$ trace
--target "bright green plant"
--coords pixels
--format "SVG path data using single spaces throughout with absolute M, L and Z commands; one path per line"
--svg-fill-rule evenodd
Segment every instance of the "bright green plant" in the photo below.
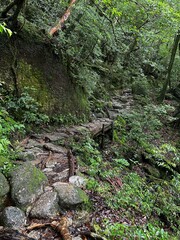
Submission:
M 109 240 L 120 239 L 127 239 L 131 240 L 136 239 L 142 239 L 147 240 L 151 239 L 158 240 L 167 240 L 171 238 L 171 239 L 176 239 L 178 238 L 173 238 L 163 229 L 153 225 L 154 224 L 149 224 L 142 226 L 129 226 L 124 224 L 118 223 L 112 224 L 108 222 L 106 224 L 106 229 L 104 232 L 105 236 L 107 236 Z
M 4 33 L 2 32 L 6 33 L 9 37 L 12 35 L 12 31 L 11 30 L 7 28 L 5 23 L 1 24 L 0 22 L 0 33 Z
M 8 94 L 8 95 L 4 92 L 3 98 L 3 102 L 2 104 L 13 117 L 17 120 L 22 122 L 22 123 L 39 125 L 44 124 L 48 124 L 49 120 L 49 117 L 45 114 L 40 112 L 40 106 L 36 101 L 34 98 L 29 95 L 29 90 L 27 87 L 18 97 L 13 95 L 12 93 Z M 34 90 L 35 92 L 35 88 L 30 90 Z
M 21 124 L 12 119 L 8 113 L 5 109 L 1 108 L 0 113 L 0 171 L 1 171 L 6 174 L 7 174 L 14 165 L 11 161 L 15 157 L 16 153 L 14 149 L 13 150 L 12 141 L 13 137 L 17 132 L 22 133 L 24 132 L 24 125 Z
M 86 121 L 86 116 L 84 115 L 83 114 L 81 118 L 80 118 L 75 115 L 73 115 L 70 113 L 65 115 L 63 114 L 59 114 L 54 116 L 50 118 L 50 123 L 54 124 L 63 125 L 67 125 L 78 124 L 82 123 Z

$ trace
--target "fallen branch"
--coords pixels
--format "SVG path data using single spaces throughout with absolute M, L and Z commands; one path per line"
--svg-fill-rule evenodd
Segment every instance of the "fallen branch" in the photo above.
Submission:
M 49 34 L 52 36 L 59 30 L 63 28 L 64 24 L 64 23 L 69 17 L 71 13 L 71 9 L 74 4 L 75 4 L 76 0 L 71 0 L 71 1 L 66 11 L 62 17 L 60 19 L 57 25 L 54 27 L 50 29 Z

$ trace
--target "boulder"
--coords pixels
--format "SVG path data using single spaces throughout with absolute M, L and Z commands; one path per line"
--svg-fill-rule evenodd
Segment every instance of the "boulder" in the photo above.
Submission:
M 70 208 L 75 207 L 75 206 L 83 203 L 87 203 L 88 201 L 88 197 L 84 191 L 79 188 L 72 185 L 73 184 L 68 183 L 56 182 L 58 183 L 54 183 L 53 185 L 58 194 L 59 198 L 59 203 L 62 208 Z
M 4 206 L 4 203 L 6 199 L 8 193 L 10 189 L 8 182 L 4 175 L 1 173 L 0 174 L 0 210 L 2 210 Z
M 59 214 L 59 212 L 58 197 L 57 192 L 52 191 L 48 191 L 40 196 L 40 197 L 36 202 L 30 213 L 31 217 L 38 218 L 50 218 L 55 216 Z
M 87 180 L 84 178 L 80 176 L 72 176 L 69 178 L 69 182 L 75 186 L 77 187 L 84 188 L 86 186 Z
M 21 210 L 19 208 L 10 206 L 11 207 L 6 207 L 3 211 L 1 215 L 1 222 L 3 226 L 8 228 L 17 229 L 21 228 L 25 225 L 27 220 L 24 212 Z
M 43 172 L 35 167 L 31 163 L 27 162 L 15 169 L 11 174 L 11 194 L 12 198 L 16 205 L 20 207 L 21 208 L 25 209 L 29 206 L 43 193 L 43 189 L 45 185 L 47 182 L 47 178 Z
M 32 161 L 36 160 L 36 159 L 38 155 L 38 154 L 43 153 L 43 150 L 41 148 L 33 147 L 35 148 L 27 149 L 26 149 L 20 153 L 18 157 L 20 160 L 27 161 Z

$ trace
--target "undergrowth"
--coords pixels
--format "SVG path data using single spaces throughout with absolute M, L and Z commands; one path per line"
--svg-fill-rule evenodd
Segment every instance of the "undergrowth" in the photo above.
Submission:
M 116 211 L 113 217 L 99 213 L 98 223 L 95 218 L 93 221 L 94 228 L 97 233 L 109 239 L 115 240 L 118 239 L 156 239 L 160 240 L 169 239 L 179 239 L 179 199 L 180 185 L 179 164 L 180 166 L 179 157 L 180 155 L 177 142 L 178 136 L 171 136 L 172 132 L 168 124 L 175 119 L 171 118 L 172 107 L 167 105 L 154 106 L 152 103 L 145 106 L 138 105 L 136 109 L 130 113 L 116 119 L 114 129 L 114 139 L 113 144 L 107 144 L 107 147 L 101 152 L 96 142 L 88 137 L 77 143 L 73 143 L 73 148 L 77 156 L 80 165 L 86 167 L 86 172 L 89 176 L 87 187 L 95 195 L 100 197 L 105 205 L 109 212 Z

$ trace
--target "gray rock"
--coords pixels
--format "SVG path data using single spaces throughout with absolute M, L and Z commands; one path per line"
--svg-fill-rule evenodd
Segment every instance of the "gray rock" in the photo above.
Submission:
M 47 182 L 47 178 L 42 171 L 41 171 L 31 164 L 31 163 L 27 162 L 15 169 L 11 174 L 11 189 L 12 187 L 11 194 L 12 198 L 16 205 L 20 207 L 21 208 L 26 208 L 37 199 L 37 197 L 41 195 L 43 193 L 43 189 L 45 185 Z
M 123 107 L 122 103 L 121 103 L 117 101 L 113 101 L 112 105 L 114 109 L 122 109 Z
M 39 142 L 33 139 L 29 139 L 28 142 L 25 147 L 26 148 L 30 149 L 31 148 L 41 148 L 42 146 L 43 145 Z
M 0 172 L 0 197 L 4 196 L 8 193 L 10 188 L 7 180 L 4 175 Z
M 34 240 L 38 240 L 42 239 L 40 231 L 36 230 L 34 230 L 27 234 L 28 237 Z
M 60 132 L 57 131 L 56 133 L 52 133 L 46 134 L 44 138 L 46 139 L 44 140 L 50 140 L 48 141 L 54 142 L 64 140 L 64 139 L 69 137 L 69 135 L 64 133 Z
M 59 212 L 58 197 L 57 193 L 52 191 L 49 191 L 41 195 L 37 202 L 35 204 L 30 213 L 31 217 L 40 218 L 48 218 L 56 216 Z
M 12 207 L 8 207 L 3 210 L 1 217 L 1 221 L 4 227 L 12 228 L 13 229 L 17 229 L 21 228 L 25 225 L 27 220 L 24 212 L 18 208 L 16 207 L 14 207 L 10 206 Z
M 108 110 L 108 112 L 111 120 L 112 118 L 112 120 L 117 119 L 115 118 L 119 115 L 119 111 L 116 109 L 112 110 Z
M 67 153 L 67 149 L 61 146 L 56 145 L 51 143 L 47 143 L 43 145 L 44 148 L 53 152 L 59 153 L 63 153 L 65 156 Z
M 84 188 L 86 186 L 87 180 L 84 178 L 80 176 L 72 176 L 69 178 L 69 182 L 75 186 L 77 187 Z
M 98 118 L 103 118 L 104 116 L 104 114 L 100 112 L 98 113 L 97 113 L 94 115 Z
M 21 160 L 26 161 L 31 161 L 36 160 L 37 156 L 42 153 L 43 153 L 43 150 L 40 148 L 35 147 L 31 149 L 27 149 L 19 154 L 18 158 Z
M 81 240 L 83 239 L 79 236 L 75 236 L 77 237 L 72 237 L 72 240 Z
M 56 182 L 58 183 L 54 183 L 53 185 L 58 194 L 59 198 L 59 202 L 60 206 L 66 208 L 70 208 L 82 203 L 87 203 L 88 201 L 88 197 L 84 191 L 79 188 L 72 185 L 73 184 L 68 183 Z
M 10 188 L 7 180 L 3 174 L 1 172 L 0 174 L 0 210 L 2 210 L 4 205 L 5 199 L 6 201 L 7 193 L 9 192 Z

